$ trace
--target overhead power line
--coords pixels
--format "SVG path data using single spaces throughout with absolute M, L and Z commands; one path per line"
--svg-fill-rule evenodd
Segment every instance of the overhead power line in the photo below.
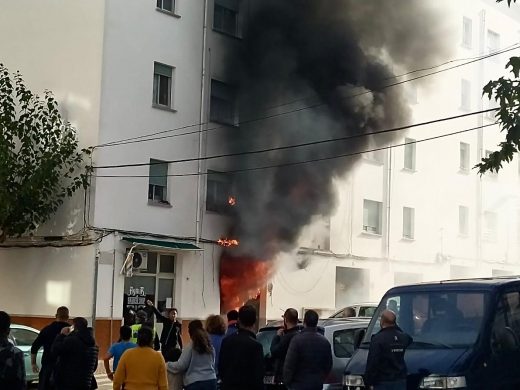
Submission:
M 365 137 L 400 131 L 412 128 L 453 120 L 497 110 L 499 108 L 492 108 L 453 116 L 440 118 L 410 125 L 403 126 L 367 133 L 359 133 L 335 138 L 316 141 L 312 141 L 298 144 L 275 147 L 267 148 L 256 150 L 231 153 L 195 158 L 197 157 L 172 160 L 163 160 L 159 162 L 154 162 L 134 163 L 114 165 L 94 166 L 93 169 L 110 169 L 156 165 L 182 163 L 198 161 L 203 161 L 215 159 L 241 156 L 259 154 L 275 151 L 285 150 L 311 146 Z
M 201 122 L 170 129 L 164 130 L 143 135 L 109 142 L 94 146 L 94 148 L 108 147 L 160 140 L 170 138 L 209 132 L 221 129 L 228 128 L 233 125 L 221 125 L 204 129 L 159 136 L 159 135 L 206 125 L 211 122 Z M 364 91 L 359 93 L 346 96 L 341 99 L 350 99 L 374 92 L 414 81 L 467 65 L 511 51 L 520 48 L 520 42 L 507 48 L 476 57 L 470 57 L 472 60 L 443 69 L 421 75 L 408 79 L 385 85 L 375 90 Z M 308 106 L 302 107 L 292 110 L 272 114 L 239 122 L 236 126 L 262 121 L 286 115 L 320 107 L 326 104 L 321 102 Z M 397 78 L 426 70 L 434 69 L 445 65 L 449 63 L 462 61 L 460 60 L 452 60 L 436 66 L 411 71 L 398 76 L 394 76 L 388 79 Z M 280 107 L 295 103 L 291 102 L 277 106 Z
M 333 156 L 300 161 L 283 163 L 279 164 L 256 167 L 239 169 L 218 172 L 222 174 L 234 174 L 278 168 L 301 165 L 306 164 L 331 160 L 356 156 L 368 153 L 414 144 L 431 141 L 455 135 L 461 134 L 496 125 L 498 123 L 494 122 L 489 124 L 452 132 L 440 135 L 398 144 L 361 151 L 342 154 Z M 93 175 L 97 178 L 139 178 L 162 177 L 177 177 L 204 176 L 209 174 L 212 172 L 202 172 L 200 173 L 172 174 L 164 175 Z

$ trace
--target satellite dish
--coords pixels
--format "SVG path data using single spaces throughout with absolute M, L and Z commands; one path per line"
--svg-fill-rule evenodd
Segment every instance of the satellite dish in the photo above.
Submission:
M 132 267 L 135 268 L 139 268 L 141 265 L 143 261 L 142 255 L 139 253 L 135 253 L 133 254 Z

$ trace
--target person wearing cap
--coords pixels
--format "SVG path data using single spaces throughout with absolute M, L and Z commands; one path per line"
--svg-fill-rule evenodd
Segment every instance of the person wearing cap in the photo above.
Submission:
M 55 316 L 56 320 L 43 328 L 38 335 L 32 344 L 31 349 L 31 357 L 32 369 L 34 373 L 39 373 L 38 390 L 49 390 L 54 388 L 50 380 L 52 372 L 56 363 L 56 359 L 51 353 L 51 347 L 55 339 L 60 333 L 62 329 L 69 326 L 69 308 L 62 306 L 58 308 Z M 43 353 L 41 361 L 41 369 L 37 364 L 37 353 L 40 348 L 43 348 Z
M 130 326 L 132 333 L 130 340 L 132 343 L 137 344 L 137 337 L 139 329 L 144 326 L 149 327 L 155 335 L 154 338 L 154 350 L 160 350 L 160 343 L 154 325 L 148 321 L 147 313 L 143 310 L 138 310 L 136 314 L 136 323 Z
M 288 308 L 283 315 L 284 326 L 277 331 L 277 335 L 273 338 L 270 349 L 272 359 L 274 360 L 274 375 L 275 385 L 271 388 L 283 389 L 287 388 L 282 384 L 283 380 L 283 368 L 288 349 L 292 338 L 299 333 L 298 324 L 298 314 L 297 310 L 293 308 Z

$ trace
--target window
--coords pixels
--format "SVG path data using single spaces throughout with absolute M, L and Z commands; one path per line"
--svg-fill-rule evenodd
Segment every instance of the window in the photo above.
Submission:
M 404 207 L 403 208 L 403 238 L 410 239 L 414 239 L 414 222 L 415 212 L 414 208 Z
M 339 358 L 350 358 L 355 350 L 355 335 L 356 329 L 344 329 L 333 332 L 333 348 L 335 356 Z
M 171 108 L 172 79 L 173 75 L 173 68 L 169 66 L 155 62 L 154 65 L 153 95 L 153 104 L 159 106 Z
M 236 104 L 236 92 L 234 87 L 216 80 L 212 80 L 211 83 L 210 121 L 233 125 L 237 125 Z
M 488 240 L 496 240 L 497 234 L 497 215 L 495 212 L 489 211 L 485 211 L 484 214 L 484 225 L 483 230 L 484 238 Z
M 466 110 L 470 110 L 471 108 L 471 85 L 469 81 L 465 79 L 461 79 L 461 109 Z
M 15 342 L 16 346 L 31 346 L 33 342 L 34 342 L 38 335 L 36 332 L 25 329 L 16 328 L 12 327 L 10 331 L 10 335 L 11 335 Z
M 206 210 L 222 213 L 228 212 L 233 205 L 230 203 L 231 191 L 231 179 L 228 175 L 212 171 L 208 171 L 207 180 L 206 206 Z
M 460 142 L 460 162 L 459 166 L 461 171 L 465 171 L 465 172 L 469 171 L 470 157 L 470 146 L 468 143 Z
M 382 204 L 383 203 L 369 200 L 364 200 L 363 226 L 363 231 L 369 233 L 381 235 L 382 231 Z
M 494 53 L 500 50 L 500 35 L 492 30 L 488 30 L 487 35 L 487 43 L 488 53 Z M 499 57 L 501 56 L 497 55 L 490 58 L 494 61 L 498 63 Z
M 167 11 L 173 13 L 175 12 L 175 0 L 157 0 L 157 5 L 155 6 L 159 9 Z
M 164 203 L 168 204 L 167 198 L 168 164 L 158 160 L 150 159 L 149 176 L 149 186 L 148 199 L 155 202 Z
M 459 234 L 465 236 L 469 235 L 468 234 L 469 228 L 469 211 L 468 207 L 464 206 L 459 206 Z
M 493 348 L 497 348 L 504 337 L 506 332 L 506 328 L 508 328 L 515 334 L 517 339 L 520 337 L 520 294 L 515 291 L 511 291 L 503 294 L 499 299 L 493 324 L 491 339 Z
M 463 17 L 463 22 L 462 41 L 462 45 L 468 48 L 471 48 L 472 44 L 472 22 L 471 18 Z
M 218 31 L 234 36 L 238 36 L 238 0 L 215 0 L 214 11 L 214 19 L 213 28 Z
M 404 167 L 405 169 L 414 171 L 416 167 L 416 143 L 415 139 L 405 138 L 404 161 Z

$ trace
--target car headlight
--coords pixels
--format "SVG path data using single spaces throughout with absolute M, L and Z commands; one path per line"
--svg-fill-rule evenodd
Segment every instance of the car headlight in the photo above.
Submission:
M 466 380 L 464 376 L 454 377 L 450 377 L 431 375 L 424 378 L 421 383 L 420 389 L 457 389 L 466 387 Z
M 360 387 L 364 387 L 364 381 L 362 376 L 358 375 L 345 375 L 344 378 L 344 385 L 346 386 L 350 386 L 355 388 L 356 386 Z

